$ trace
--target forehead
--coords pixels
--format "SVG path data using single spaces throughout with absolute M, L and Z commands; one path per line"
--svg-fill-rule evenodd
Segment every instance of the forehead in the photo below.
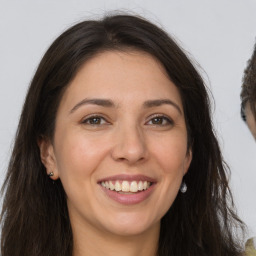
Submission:
M 174 83 L 170 80 L 164 67 L 152 56 L 146 53 L 138 51 L 125 52 L 115 51 L 109 51 L 98 54 L 84 64 L 80 69 L 70 84 L 63 96 L 62 102 L 78 100 L 87 97 L 95 97 L 110 98 L 117 101 L 120 103 L 150 100 L 153 98 L 170 98 L 175 101 L 182 108 L 182 104 L 180 94 Z

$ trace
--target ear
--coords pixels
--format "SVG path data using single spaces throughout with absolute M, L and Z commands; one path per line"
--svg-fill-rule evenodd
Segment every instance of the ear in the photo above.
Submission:
M 38 145 L 40 150 L 40 154 L 41 160 L 46 169 L 46 173 L 52 180 L 56 180 L 60 177 L 59 176 L 56 159 L 54 152 L 54 148 L 51 142 L 48 138 L 42 137 L 39 139 L 38 140 Z
M 184 167 L 184 175 L 187 173 L 192 160 L 192 152 L 191 148 L 190 148 L 187 153 L 186 158 L 185 156 Z

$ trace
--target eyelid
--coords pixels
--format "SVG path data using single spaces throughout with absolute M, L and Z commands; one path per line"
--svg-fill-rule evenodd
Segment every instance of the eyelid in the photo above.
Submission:
M 159 125 L 155 124 L 155 126 L 160 126 L 173 125 L 174 123 L 173 119 L 168 116 L 169 115 L 161 114 L 154 114 L 150 116 L 149 116 L 146 122 L 146 124 L 152 120 L 152 119 L 157 118 L 162 118 L 166 120 L 168 120 L 166 121 L 170 124 L 163 125 Z
M 110 123 L 104 115 L 100 114 L 91 114 L 89 115 L 88 115 L 81 120 L 82 125 L 83 124 L 87 124 L 93 126 L 93 124 L 92 124 L 87 123 L 87 121 L 94 118 L 98 118 L 104 120 L 104 123 L 102 124 L 94 124 L 96 126 L 108 124 L 110 124 Z

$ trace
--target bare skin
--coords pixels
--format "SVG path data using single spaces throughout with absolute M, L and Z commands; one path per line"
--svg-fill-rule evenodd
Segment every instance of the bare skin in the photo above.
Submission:
M 249 129 L 255 140 L 256 140 L 256 121 L 254 116 L 250 107 L 250 105 L 248 102 L 245 106 L 246 123 L 247 123 Z
M 115 256 L 135 256 L 139 255 L 146 256 L 156 256 L 157 254 L 159 233 L 160 229 L 160 225 L 158 224 L 154 226 L 151 230 L 147 230 L 145 233 L 134 236 L 116 236 L 110 233 L 99 232 L 92 227 L 86 227 L 89 229 L 85 229 L 81 224 L 80 226 L 75 224 L 73 227 L 73 231 L 75 235 L 74 240 L 74 249 L 73 256 L 94 256 L 98 255 Z

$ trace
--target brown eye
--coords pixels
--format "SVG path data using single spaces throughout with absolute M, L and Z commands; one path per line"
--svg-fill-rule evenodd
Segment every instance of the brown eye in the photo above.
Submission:
M 154 117 L 147 122 L 148 125 L 155 125 L 164 126 L 173 124 L 173 122 L 168 118 L 164 116 L 158 116 Z
M 105 119 L 103 117 L 97 116 L 92 116 L 94 117 L 90 117 L 82 121 L 83 124 L 92 125 L 102 125 L 107 123 Z
M 152 121 L 152 124 L 162 125 L 165 120 L 164 119 L 160 117 L 155 117 L 157 118 L 154 118 L 150 121 Z

